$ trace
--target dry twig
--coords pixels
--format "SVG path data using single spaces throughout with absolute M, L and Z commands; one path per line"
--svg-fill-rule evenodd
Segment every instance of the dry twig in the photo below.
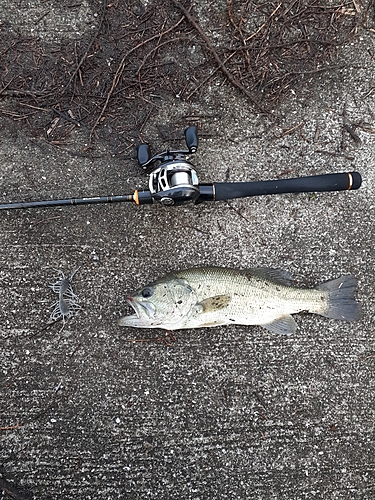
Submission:
M 213 56 L 221 70 L 230 82 L 249 98 L 252 103 L 257 109 L 259 112 L 266 113 L 265 109 L 263 107 L 255 96 L 250 92 L 239 82 L 236 79 L 230 71 L 226 67 L 218 55 L 209 38 L 204 32 L 198 23 L 193 17 L 190 13 L 185 7 L 175 0 L 172 0 L 176 7 L 178 7 L 190 23 L 198 32 L 205 43 L 206 47 Z
M 112 83 L 112 85 L 108 93 L 103 107 L 100 113 L 91 130 L 90 135 L 90 139 L 94 131 L 97 126 L 101 120 L 108 105 L 110 99 L 123 73 L 128 59 L 131 54 L 139 48 L 144 45 L 157 38 L 161 39 L 160 38 L 170 32 L 176 29 L 178 25 L 182 22 L 183 18 L 181 18 L 176 24 L 163 32 L 155 35 L 143 41 L 134 47 L 125 54 L 121 60 L 114 77 Z

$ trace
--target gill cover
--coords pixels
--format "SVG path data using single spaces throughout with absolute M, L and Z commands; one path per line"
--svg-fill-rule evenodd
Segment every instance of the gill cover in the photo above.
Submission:
M 128 326 L 142 328 L 157 328 L 174 329 L 188 317 L 193 306 L 197 301 L 196 295 L 186 280 L 176 278 L 174 275 L 169 275 L 164 278 L 142 288 L 127 298 L 127 302 L 133 309 L 136 314 L 124 316 L 118 320 L 118 324 L 122 326 Z

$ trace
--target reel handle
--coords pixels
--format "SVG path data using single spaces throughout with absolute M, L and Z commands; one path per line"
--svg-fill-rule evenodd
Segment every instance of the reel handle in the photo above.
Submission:
M 137 148 L 137 159 L 140 166 L 143 167 L 144 164 L 148 163 L 151 157 L 151 152 L 149 144 L 145 143 L 141 143 Z
M 186 144 L 189 150 L 168 150 L 162 153 L 152 156 L 150 147 L 148 143 L 142 143 L 137 148 L 137 160 L 142 169 L 148 173 L 153 172 L 151 171 L 157 167 L 154 167 L 155 162 L 164 162 L 179 158 L 180 159 L 189 154 L 193 154 L 197 151 L 198 145 L 198 140 L 197 127 L 193 126 L 189 126 L 184 132 Z
M 197 127 L 195 126 L 189 126 L 185 131 L 185 136 L 186 144 L 188 148 L 190 154 L 191 154 L 195 153 L 198 147 L 198 140 Z

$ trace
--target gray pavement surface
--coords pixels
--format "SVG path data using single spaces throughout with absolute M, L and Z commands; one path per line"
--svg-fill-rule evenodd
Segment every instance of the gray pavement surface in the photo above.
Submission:
M 157 126 L 173 122 L 184 128 L 195 122 L 201 132 L 199 150 L 193 159 L 201 182 L 260 180 L 356 170 L 362 174 L 363 186 L 356 192 L 281 195 L 174 208 L 123 204 L 0 212 L 1 241 L 0 262 L 0 471 L 2 498 L 69 499 L 372 499 L 375 495 L 375 349 L 374 340 L 375 90 L 375 33 L 366 30 L 340 50 L 338 70 L 316 74 L 274 111 L 275 120 L 252 113 L 246 99 L 217 76 L 193 105 L 176 98 L 163 101 L 146 124 L 142 134 L 155 152 L 165 148 Z M 202 265 L 249 267 L 278 267 L 291 271 L 298 285 L 308 286 L 352 272 L 357 277 L 362 319 L 353 324 L 305 314 L 297 315 L 298 331 L 292 336 L 278 336 L 258 327 L 232 326 L 174 332 L 174 339 L 159 330 L 135 330 L 118 327 L 116 321 L 125 310 L 125 293 L 174 269 Z M 136 188 L 147 188 L 147 179 L 135 162 L 135 144 L 127 159 L 114 155 L 110 144 L 99 140 L 92 158 L 80 154 L 88 142 L 87 131 L 76 129 L 69 144 L 58 146 L 28 135 L 21 127 L 11 130 L 2 125 L 0 152 L 0 189 L 2 201 L 130 193 Z M 73 285 L 84 309 L 74 318 L 44 329 L 57 296 L 49 288 L 58 269 L 69 275 L 78 268 Z M 344 123 L 355 124 L 360 144 L 344 129 Z M 0 8 L 1 15 L 14 23 L 17 16 Z M 88 3 L 82 1 L 82 16 L 90 16 Z M 72 34 L 83 27 L 72 24 Z M 91 30 L 96 18 L 86 21 Z

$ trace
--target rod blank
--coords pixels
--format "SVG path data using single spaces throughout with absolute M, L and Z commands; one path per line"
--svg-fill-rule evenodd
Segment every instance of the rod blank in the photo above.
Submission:
M 115 196 L 79 198 L 64 199 L 50 200 L 46 200 L 26 202 L 14 202 L 10 203 L 0 204 L 0 210 L 19 209 L 27 209 L 29 208 L 62 206 L 71 205 L 97 204 L 106 203 L 121 202 L 125 202 L 134 201 L 133 195 L 118 195 L 120 196 Z

